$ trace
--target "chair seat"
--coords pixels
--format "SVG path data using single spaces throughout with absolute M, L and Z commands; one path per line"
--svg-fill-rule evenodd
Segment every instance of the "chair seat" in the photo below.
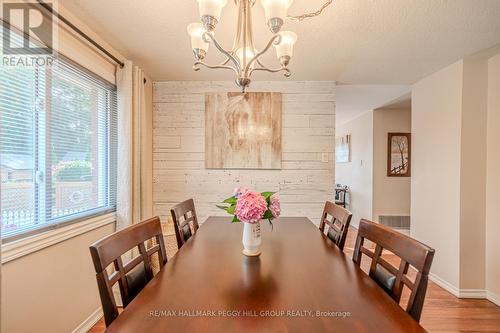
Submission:
M 389 294 L 391 294 L 393 288 L 396 280 L 396 276 L 395 276 L 382 266 L 378 264 L 373 275 L 373 279 Z

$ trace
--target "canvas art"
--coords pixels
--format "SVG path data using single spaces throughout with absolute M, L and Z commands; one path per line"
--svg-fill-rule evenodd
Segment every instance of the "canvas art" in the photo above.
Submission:
M 205 149 L 205 168 L 222 169 L 281 169 L 281 145 L 282 97 L 281 93 L 255 92 L 239 93 L 231 92 L 229 93 L 206 93 L 205 98 L 205 120 L 206 126 Z
M 388 133 L 388 146 L 387 169 L 387 176 L 392 177 L 409 177 L 411 174 L 411 133 Z
M 350 162 L 350 139 L 351 139 L 350 135 L 346 135 L 344 136 L 338 137 L 336 138 L 335 147 L 335 162 L 338 163 L 345 163 Z

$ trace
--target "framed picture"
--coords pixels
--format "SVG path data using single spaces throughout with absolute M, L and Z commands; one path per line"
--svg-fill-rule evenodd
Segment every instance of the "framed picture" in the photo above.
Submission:
M 346 163 L 350 162 L 350 135 L 346 135 L 344 136 L 338 137 L 336 138 L 335 149 L 335 162 L 338 163 Z
M 388 133 L 388 144 L 387 167 L 387 177 L 411 177 L 411 133 Z
M 205 149 L 205 166 L 209 169 L 281 169 L 282 157 L 281 135 L 282 97 L 281 93 L 269 92 L 260 92 L 230 93 L 206 93 L 205 98 L 205 120 L 206 126 Z

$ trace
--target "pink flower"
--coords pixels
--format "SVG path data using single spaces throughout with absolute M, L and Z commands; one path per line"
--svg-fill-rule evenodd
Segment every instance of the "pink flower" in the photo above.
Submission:
M 281 209 L 280 208 L 280 200 L 279 196 L 275 194 L 275 195 L 272 196 L 271 195 L 269 208 L 275 219 L 276 218 L 280 216 Z
M 235 214 L 240 221 L 250 223 L 257 223 L 263 218 L 264 214 L 267 209 L 267 203 L 264 197 L 258 193 L 247 190 L 247 191 L 241 194 L 238 199 L 236 205 Z
M 248 189 L 250 188 L 244 187 L 238 187 L 234 189 L 234 191 L 233 195 L 237 198 L 241 196 L 243 194 L 251 190 Z

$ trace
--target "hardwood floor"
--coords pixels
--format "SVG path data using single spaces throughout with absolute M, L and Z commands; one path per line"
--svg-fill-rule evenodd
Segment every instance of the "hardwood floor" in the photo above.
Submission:
M 421 324 L 428 332 L 500 332 L 500 308 L 487 300 L 481 299 L 460 299 L 454 296 L 431 281 L 428 287 L 427 294 L 421 320 Z M 351 257 L 355 243 L 357 230 L 351 227 L 349 230 L 344 250 Z M 165 240 L 166 244 L 168 257 L 171 258 L 177 250 L 175 237 L 167 236 Z M 104 321 L 101 320 L 88 332 L 93 333 L 100 333 L 105 331 Z M 396 264 L 398 259 L 393 255 L 389 254 L 382 255 L 390 262 Z M 363 269 L 367 271 L 368 262 L 366 259 L 362 265 Z M 402 305 L 407 301 L 407 296 L 404 294 L 402 298 Z

